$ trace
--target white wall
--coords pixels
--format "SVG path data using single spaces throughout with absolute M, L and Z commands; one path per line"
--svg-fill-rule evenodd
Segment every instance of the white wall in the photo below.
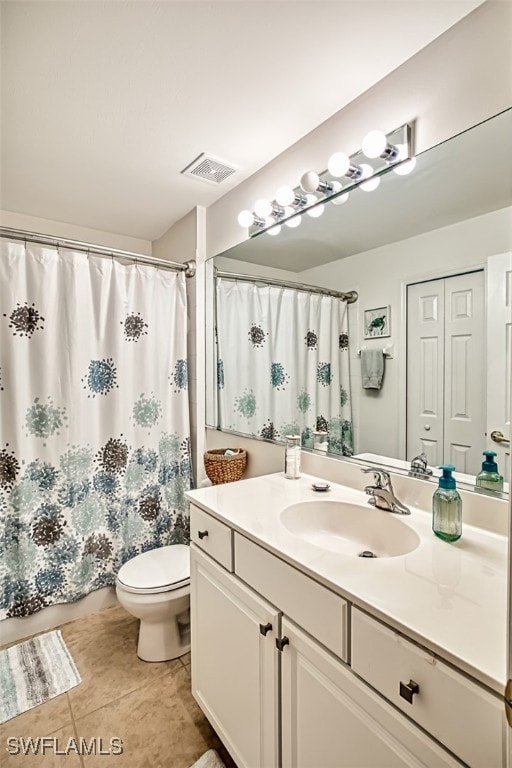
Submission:
M 268 279 L 276 279 L 290 281 L 295 283 L 300 280 L 296 272 L 286 270 L 243 261 L 232 258 L 226 258 L 222 256 L 216 256 L 214 262 L 215 267 L 222 271 L 234 272 L 256 276 L 261 276 Z
M 185 263 L 192 260 L 196 261 L 196 276 L 186 279 L 187 293 L 187 320 L 188 324 L 187 347 L 192 460 L 196 484 L 200 484 L 204 476 L 202 457 L 204 451 L 205 397 L 205 301 L 204 293 L 205 247 L 205 208 L 197 207 L 176 223 L 158 240 L 152 243 L 154 257 Z
M 118 234 L 83 227 L 57 221 L 49 220 L 3 210 L 0 213 L 0 226 L 34 232 L 39 234 L 50 235 L 66 239 L 72 239 L 94 244 L 105 247 L 118 249 L 146 255 L 152 255 L 152 246 L 151 241 L 134 238 Z
M 296 185 L 303 172 L 311 169 L 324 170 L 329 155 L 340 148 L 350 154 L 360 148 L 361 138 L 370 128 L 377 127 L 386 132 L 406 122 L 416 122 L 416 152 L 421 152 L 504 110 L 512 104 L 512 4 L 503 2 L 486 2 L 396 70 L 221 199 L 207 210 L 207 233 L 206 248 L 208 257 L 222 252 L 245 239 L 244 231 L 236 222 L 240 209 L 251 208 L 258 197 L 273 197 L 278 186 L 285 184 Z M 268 444 L 254 440 L 253 453 L 262 454 L 268 450 Z M 304 94 L 304 108 L 314 95 Z M 281 461 L 275 461 L 275 471 L 281 470 Z
M 166 259 L 182 263 L 195 258 L 197 245 L 197 209 L 194 209 L 171 227 L 157 240 L 152 242 L 153 255 L 158 258 Z
M 297 276 L 299 280 L 339 290 L 356 289 L 360 295 L 358 301 L 349 307 L 351 379 L 357 452 L 369 452 L 392 457 L 401 457 L 399 425 L 405 426 L 405 399 L 402 392 L 405 358 L 403 346 L 405 335 L 402 320 L 404 309 L 404 286 L 409 283 L 484 267 L 489 256 L 512 250 L 512 208 L 505 208 L 411 238 L 336 261 L 301 273 Z M 363 390 L 361 386 L 360 363 L 356 351 L 362 346 L 379 347 L 394 344 L 394 358 L 387 361 L 382 390 Z M 378 340 L 363 340 L 363 309 L 391 305 L 391 337 Z

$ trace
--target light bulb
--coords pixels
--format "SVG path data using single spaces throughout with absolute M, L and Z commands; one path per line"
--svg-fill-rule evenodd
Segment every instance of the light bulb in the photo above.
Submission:
M 380 177 L 374 177 L 365 181 L 360 184 L 360 188 L 364 191 L 369 192 L 373 191 L 379 187 L 380 183 Z
M 364 163 L 359 166 L 363 171 L 362 179 L 368 179 L 368 181 L 365 181 L 360 184 L 360 188 L 367 192 L 375 190 L 379 186 L 380 182 L 380 177 L 375 177 L 371 178 L 374 172 L 373 166 Z
M 376 158 L 381 156 L 385 151 L 388 144 L 385 134 L 381 131 L 377 130 L 372 130 L 364 138 L 362 144 L 362 150 L 366 157 L 371 158 Z
M 300 185 L 303 190 L 308 193 L 312 193 L 318 190 L 320 182 L 320 177 L 315 171 L 309 171 L 304 173 L 300 180 Z
M 307 211 L 307 214 L 313 218 L 317 218 L 321 216 L 323 214 L 325 207 L 323 204 L 320 204 Z
M 238 216 L 238 222 L 240 226 L 247 228 L 251 226 L 254 222 L 254 217 L 252 212 L 246 209 L 240 212 Z
M 341 205 L 347 202 L 349 198 L 349 194 L 350 193 L 346 192 L 345 193 L 340 195 L 332 200 L 333 205 Z
M 262 198 L 257 200 L 254 206 L 254 210 L 256 214 L 260 217 L 264 218 L 270 215 L 272 211 L 272 204 L 266 199 Z
M 330 174 L 337 177 L 346 176 L 355 181 L 360 179 L 362 175 L 361 167 L 352 164 L 350 158 L 345 153 L 339 152 L 334 154 L 329 158 L 328 165 L 328 170 Z
M 279 234 L 281 230 L 281 225 L 277 225 L 273 226 L 267 230 L 267 234 L 272 235 L 270 236 L 275 236 Z
M 285 185 L 286 186 L 282 186 L 277 190 L 275 198 L 277 203 L 282 206 L 289 206 L 294 202 L 295 198 L 295 193 L 293 189 L 289 186 Z
M 301 222 L 302 218 L 300 215 L 297 215 L 292 218 L 288 219 L 285 223 L 288 227 L 293 228 L 295 228 L 299 226 Z
M 416 165 L 416 157 L 413 157 L 408 160 L 404 162 L 400 165 L 393 168 L 394 173 L 402 176 L 407 175 L 413 171 Z
M 341 152 L 337 152 L 330 157 L 328 161 L 328 170 L 330 174 L 336 177 L 344 176 L 349 168 L 350 164 L 350 158 L 346 154 Z

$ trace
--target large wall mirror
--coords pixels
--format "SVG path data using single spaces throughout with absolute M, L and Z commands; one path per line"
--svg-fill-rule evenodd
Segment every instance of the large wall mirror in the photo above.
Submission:
M 462 482 L 473 487 L 485 450 L 495 450 L 500 471 L 509 484 L 512 320 L 512 110 L 508 110 L 419 155 L 414 171 L 406 176 L 386 172 L 375 191 L 354 190 L 343 204 L 326 203 L 322 216 L 303 215 L 299 227 L 283 227 L 276 237 L 263 233 L 207 261 L 207 424 L 212 427 L 278 441 L 291 432 L 301 435 L 302 446 L 406 471 L 415 455 L 425 453 L 429 467 L 453 463 Z M 356 290 L 358 299 L 350 304 L 345 294 Z

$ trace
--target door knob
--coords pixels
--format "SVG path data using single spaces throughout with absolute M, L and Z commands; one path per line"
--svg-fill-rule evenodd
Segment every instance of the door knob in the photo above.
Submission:
M 430 425 L 425 425 L 424 428 L 425 431 L 430 431 L 431 428 Z
M 509 444 L 510 446 L 510 440 L 506 438 L 500 430 L 496 430 L 492 431 L 490 436 L 493 441 L 499 444 Z
M 208 536 L 208 531 L 206 530 L 202 531 L 198 531 L 198 535 L 199 539 L 202 539 Z

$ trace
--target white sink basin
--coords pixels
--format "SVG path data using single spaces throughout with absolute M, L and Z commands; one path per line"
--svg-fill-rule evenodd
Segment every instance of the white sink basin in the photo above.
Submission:
M 368 506 L 332 500 L 315 500 L 297 503 L 285 508 L 280 515 L 281 522 L 291 533 L 314 545 L 323 549 L 349 555 L 356 556 L 368 551 L 378 558 L 404 555 L 414 550 L 420 544 L 420 539 L 416 532 L 398 518 L 395 514 Z

